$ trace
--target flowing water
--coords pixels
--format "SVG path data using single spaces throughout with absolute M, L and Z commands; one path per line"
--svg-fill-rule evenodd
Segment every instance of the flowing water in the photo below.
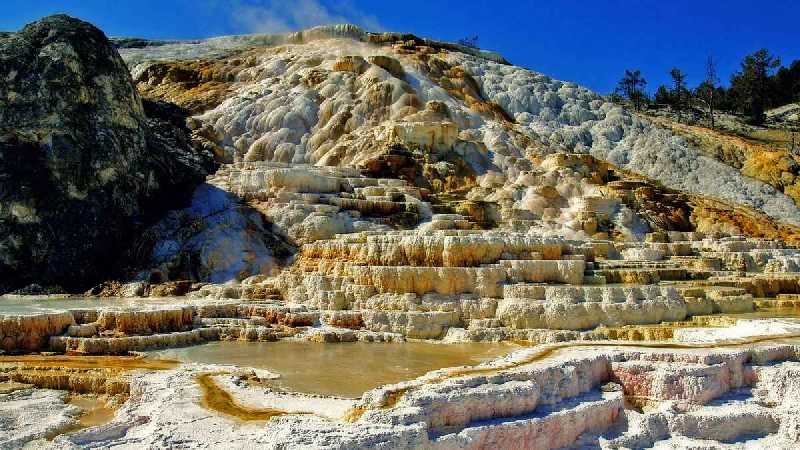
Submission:
M 475 343 L 471 344 L 441 344 L 421 342 L 391 343 L 350 343 L 324 344 L 301 341 L 279 341 L 275 342 L 215 342 L 192 347 L 162 350 L 149 353 L 154 356 L 190 362 L 231 365 L 264 369 L 279 374 L 280 378 L 269 382 L 275 387 L 289 391 L 352 398 L 360 397 L 364 392 L 379 386 L 415 378 L 432 370 L 448 367 L 477 364 L 511 352 L 515 347 L 508 344 Z

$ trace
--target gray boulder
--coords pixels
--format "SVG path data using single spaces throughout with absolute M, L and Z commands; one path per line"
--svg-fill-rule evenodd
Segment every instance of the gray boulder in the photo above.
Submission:
M 147 114 L 124 62 L 102 32 L 91 24 L 63 15 L 56 15 L 31 23 L 18 32 L 0 34 L 0 292 L 36 282 L 45 285 L 59 285 L 70 290 L 82 289 L 109 275 L 122 251 L 128 246 L 137 230 L 156 219 L 161 212 L 187 201 L 193 189 L 213 167 L 211 156 L 191 145 L 188 130 L 180 120 L 181 111 L 151 103 Z

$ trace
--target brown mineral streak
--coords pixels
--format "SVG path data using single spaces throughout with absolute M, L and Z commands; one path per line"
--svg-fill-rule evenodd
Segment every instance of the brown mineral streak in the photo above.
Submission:
M 234 399 L 232 395 L 214 381 L 213 377 L 220 373 L 204 373 L 196 377 L 196 381 L 203 393 L 202 404 L 206 408 L 243 421 L 267 421 L 274 417 L 289 414 L 308 414 L 303 412 L 289 412 L 272 408 L 252 408 L 241 405 Z
M 14 363 L 28 367 L 57 367 L 81 369 L 116 369 L 123 371 L 142 369 L 143 370 L 168 370 L 177 368 L 180 363 L 173 360 L 138 357 L 96 356 L 52 356 L 30 355 L 23 355 L 19 356 L 0 356 L 0 364 L 7 363 Z
M 73 425 L 56 431 L 47 436 L 51 439 L 59 435 L 109 423 L 113 419 L 118 406 L 128 400 L 129 390 L 128 381 L 120 377 L 122 373 L 134 370 L 169 370 L 178 367 L 178 361 L 140 357 L 124 357 L 106 356 L 102 357 L 24 355 L 20 356 L 0 356 L 0 368 L 9 379 L 22 384 L 18 386 L 65 390 L 70 392 L 68 403 L 78 406 L 82 411 Z
M 50 439 L 58 435 L 65 434 L 92 427 L 104 425 L 112 421 L 119 406 L 110 402 L 102 397 L 83 395 L 73 395 L 68 399 L 68 403 L 81 408 L 82 412 L 77 418 L 77 423 L 72 426 L 51 435 Z

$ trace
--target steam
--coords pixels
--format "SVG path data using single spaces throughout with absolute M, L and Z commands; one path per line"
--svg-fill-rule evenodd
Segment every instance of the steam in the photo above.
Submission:
M 320 25 L 346 23 L 358 25 L 370 31 L 379 31 L 383 29 L 378 20 L 375 16 L 362 11 L 353 4 L 351 0 L 331 0 L 324 3 L 318 0 L 294 0 L 290 2 L 283 0 L 237 0 L 227 4 L 226 10 L 230 12 L 232 23 L 242 29 L 243 33 L 282 33 L 304 29 Z

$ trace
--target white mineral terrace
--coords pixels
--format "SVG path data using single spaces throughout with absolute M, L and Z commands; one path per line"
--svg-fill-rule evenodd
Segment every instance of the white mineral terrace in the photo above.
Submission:
M 443 225 L 435 229 L 367 231 L 332 236 L 303 245 L 291 266 L 274 275 L 258 275 L 238 283 L 197 285 L 186 297 L 160 298 L 90 299 L 5 297 L 0 303 L 8 312 L 0 323 L 4 356 L 0 356 L 0 438 L 6 447 L 32 441 L 42 448 L 208 446 L 232 448 L 502 448 L 795 448 L 799 445 L 800 355 L 800 277 L 789 263 L 798 253 L 776 241 L 694 233 L 654 233 L 642 242 L 578 241 L 506 231 L 478 231 L 458 228 L 458 215 L 433 215 Z M 121 292 L 159 292 L 140 283 L 121 287 Z M 144 359 L 128 355 L 146 351 Z
M 370 390 L 359 400 L 286 392 L 270 388 L 271 372 L 230 366 L 189 363 L 175 369 L 131 372 L 126 376 L 132 394 L 108 423 L 54 437 L 52 441 L 42 439 L 67 426 L 77 413 L 57 391 L 23 389 L 4 394 L 1 410 L 6 423 L 28 424 L 7 430 L 3 440 L 10 445 L 38 438 L 35 444 L 51 448 L 168 446 L 250 448 L 255 445 L 271 448 L 490 448 L 623 448 L 745 445 L 750 447 L 797 448 L 799 346 L 790 341 L 744 345 L 718 341 L 712 345 L 638 344 L 629 347 L 609 342 L 590 346 L 573 342 L 532 347 L 479 366 L 439 370 L 409 381 Z M 38 421 L 25 422 L 35 414 Z

